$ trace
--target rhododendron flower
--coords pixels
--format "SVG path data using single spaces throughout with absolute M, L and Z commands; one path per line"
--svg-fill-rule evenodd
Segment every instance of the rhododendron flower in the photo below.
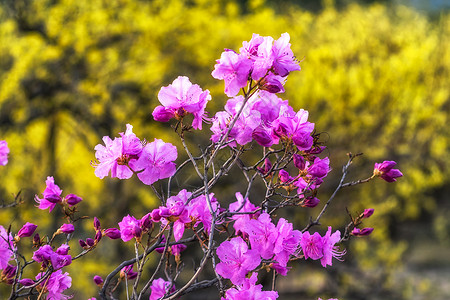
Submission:
M 5 269 L 8 265 L 8 263 L 12 257 L 14 248 L 13 239 L 11 233 L 8 234 L 4 227 L 0 225 L 0 269 Z
M 94 165 L 95 169 L 95 175 L 101 179 L 107 176 L 111 173 L 111 177 L 115 178 L 116 177 L 120 179 L 127 179 L 132 177 L 134 171 L 130 168 L 130 164 L 140 157 L 143 146 L 140 140 L 132 131 L 133 126 L 129 124 L 126 124 L 127 129 L 125 133 L 120 133 L 121 137 L 117 137 L 112 140 L 109 136 L 104 136 L 103 139 L 105 146 L 99 144 L 95 146 L 96 153 L 95 154 L 98 164 Z
M 8 155 L 10 151 L 7 145 L 7 142 L 3 140 L 1 140 L 0 143 L 0 165 L 6 165 L 8 162 Z
M 260 256 L 264 259 L 270 259 L 274 254 L 274 245 L 279 233 L 277 231 L 274 224 L 272 222 L 270 215 L 266 213 L 262 213 L 256 220 L 254 219 L 249 220 L 245 226 L 245 231 L 248 235 L 252 249 L 257 251 Z
M 248 272 L 256 268 L 260 263 L 261 259 L 257 251 L 253 250 L 249 250 L 247 244 L 243 241 L 241 237 L 235 237 L 229 241 L 225 241 L 217 248 L 216 252 L 221 262 L 216 265 L 216 270 L 218 274 L 225 278 L 229 278 L 234 285 L 242 284 Z
M 307 231 L 302 234 L 300 241 L 300 244 L 302 248 L 305 259 L 311 258 L 311 259 L 315 260 L 319 259 L 324 256 L 323 255 L 323 244 L 321 235 L 317 232 L 316 232 L 312 235 L 308 232 Z
M 62 294 L 65 290 L 71 287 L 72 280 L 68 273 L 62 273 L 62 270 L 58 270 L 50 274 L 49 280 L 44 280 L 40 285 L 44 287 L 44 291 L 48 291 L 47 300 L 58 300 L 69 299 L 73 297 Z M 36 280 L 40 279 L 44 273 L 40 273 L 36 276 Z
M 176 165 L 173 161 L 177 159 L 177 151 L 176 147 L 169 143 L 166 143 L 160 139 L 155 139 L 153 142 L 149 143 L 144 147 L 138 160 L 129 164 L 138 172 L 137 177 L 145 184 L 150 185 L 158 180 L 170 177 L 176 173 Z
M 378 176 L 388 182 L 394 182 L 396 181 L 395 177 L 396 178 L 403 176 L 403 174 L 398 169 L 394 169 L 392 168 L 396 165 L 396 161 L 384 161 L 381 163 L 375 163 L 373 175 Z
M 321 263 L 324 268 L 328 265 L 332 266 L 332 258 L 334 257 L 338 259 L 339 260 L 341 260 L 341 258 L 345 253 L 345 251 L 339 251 L 339 249 L 335 244 L 339 242 L 341 233 L 338 230 L 331 234 L 331 230 L 332 230 L 331 226 L 329 226 L 327 231 L 322 240 L 323 246 L 323 256 L 321 259 Z
M 64 244 L 60 246 L 56 251 L 57 254 L 62 255 L 67 255 L 70 248 L 69 245 L 65 244 Z
M 109 228 L 104 231 L 104 235 L 108 236 L 111 239 L 117 239 L 121 238 L 121 233 L 119 229 L 115 228 Z
M 151 292 L 149 300 L 158 300 L 162 298 L 166 293 L 171 293 L 175 291 L 176 290 L 175 286 L 171 284 L 172 283 L 161 278 L 157 279 L 153 280 L 152 284 L 150 288 Z
M 223 79 L 225 83 L 225 94 L 230 97 L 236 96 L 239 92 L 239 90 L 247 85 L 248 76 L 252 67 L 252 61 L 246 57 L 238 54 L 232 50 L 226 49 L 221 55 L 220 59 L 216 61 L 216 64 L 213 71 L 211 75 L 217 79 Z
M 237 192 L 235 195 L 237 201 L 230 204 L 229 209 L 230 212 L 251 212 L 255 211 L 259 208 L 250 202 L 248 198 L 244 199 L 241 193 Z M 257 218 L 261 213 L 257 212 L 253 214 L 236 214 L 232 215 L 231 219 L 235 220 L 233 226 L 237 234 L 245 232 L 245 227 L 248 222 L 253 218 Z
M 242 285 L 235 288 L 228 289 L 224 298 L 222 296 L 221 300 L 258 300 L 262 299 L 267 300 L 273 300 L 278 298 L 278 293 L 275 291 L 262 291 L 262 284 L 256 285 L 257 278 L 257 274 L 253 273 L 251 277 L 244 279 Z
M 61 198 L 62 191 L 59 187 L 59 186 L 54 183 L 54 179 L 52 176 L 48 176 L 46 182 L 46 188 L 43 193 L 43 199 L 40 199 L 36 194 L 35 199 L 35 201 L 39 204 L 38 208 L 43 210 L 49 208 L 49 212 L 51 212 L 56 205 L 58 203 L 62 201 L 62 196 Z
M 274 143 L 278 143 L 280 139 L 287 141 L 292 141 L 292 143 L 296 145 L 299 150 L 307 150 L 311 148 L 313 144 L 313 139 L 311 135 L 314 129 L 314 123 L 307 122 L 308 116 L 308 112 L 302 109 L 298 112 L 294 113 L 291 107 L 286 107 L 282 106 L 280 110 L 280 114 L 278 118 L 272 123 L 272 136 L 274 140 Z
M 283 33 L 279 39 L 275 41 L 272 50 L 271 56 L 273 60 L 273 65 L 274 73 L 283 77 L 287 76 L 291 71 L 295 71 L 300 70 L 300 66 L 296 61 L 292 51 L 290 48 L 290 42 L 289 44 L 290 37 L 288 33 Z
M 64 199 L 63 201 L 66 202 L 69 206 L 73 206 L 77 204 L 82 201 L 82 198 L 74 194 L 68 194 Z
M 162 87 L 158 95 L 158 99 L 162 105 L 155 108 L 153 112 L 153 116 L 156 121 L 166 122 L 172 118 L 180 120 L 189 113 L 193 114 L 194 118 L 192 125 L 194 129 L 202 129 L 202 120 L 205 114 L 205 109 L 207 102 L 211 100 L 211 97 L 208 90 L 203 91 L 197 84 L 192 84 L 187 76 L 180 76 L 174 80 L 173 83 L 166 87 Z
M 329 166 L 330 162 L 329 158 L 327 157 L 323 159 L 316 157 L 312 165 L 307 164 L 307 172 L 309 177 L 322 179 L 327 176 L 331 169 Z
M 165 225 L 169 222 L 174 222 L 173 228 L 173 232 L 175 241 L 179 241 L 183 235 L 185 228 L 185 224 L 193 222 L 189 216 L 189 212 L 185 204 L 187 203 L 192 194 L 184 189 L 183 188 L 176 196 L 172 196 L 168 198 L 166 203 L 166 207 L 160 207 L 156 212 L 152 212 L 152 217 L 158 215 L 158 217 L 163 217 L 161 222 Z
M 207 200 L 206 195 L 201 195 L 191 200 L 189 204 L 189 217 L 193 220 L 195 220 L 194 227 L 198 226 L 201 222 L 203 224 L 204 228 L 209 235 L 209 231 L 210 233 L 212 222 L 212 217 Z M 212 192 L 209 196 L 211 207 L 214 212 L 218 211 L 219 203 Z
M 62 233 L 69 234 L 73 232 L 74 232 L 75 228 L 74 230 L 74 225 L 69 223 L 65 223 L 67 224 L 63 224 L 57 231 L 57 233 Z
M 141 238 L 142 232 L 139 221 L 134 217 L 129 215 L 128 215 L 123 218 L 121 222 L 118 223 L 120 230 L 121 235 L 121 239 L 125 242 L 126 242 L 134 238 L 139 239 Z
M 293 224 L 289 222 L 283 218 L 280 218 L 277 225 L 276 230 L 278 233 L 277 238 L 275 242 L 273 251 L 275 255 L 274 259 L 283 267 L 286 267 L 289 260 L 290 255 L 296 255 L 299 250 L 299 244 L 301 236 L 301 232 L 298 230 L 293 230 Z

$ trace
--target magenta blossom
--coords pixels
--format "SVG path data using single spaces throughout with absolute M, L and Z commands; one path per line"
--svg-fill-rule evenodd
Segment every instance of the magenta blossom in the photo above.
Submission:
M 6 165 L 8 162 L 8 155 L 10 151 L 8 147 L 7 142 L 3 140 L 1 140 L 0 143 L 0 165 Z
M 240 286 L 233 288 L 227 290 L 226 293 L 225 298 L 221 298 L 221 300 L 258 300 L 262 299 L 267 300 L 274 300 L 278 298 L 278 293 L 275 291 L 262 291 L 262 284 L 256 285 L 257 277 L 257 273 L 253 273 L 250 278 L 245 278 Z
M 311 258 L 311 259 L 315 260 L 319 259 L 324 256 L 323 255 L 323 245 L 322 238 L 318 232 L 316 232 L 312 235 L 310 235 L 310 233 L 306 231 L 302 235 L 300 240 L 300 244 L 302 248 L 305 259 Z
M 141 238 L 142 232 L 139 221 L 134 217 L 129 215 L 127 215 L 118 224 L 120 228 L 121 238 L 124 242 L 126 242 L 134 238 L 139 239 Z
M 8 265 L 8 263 L 12 257 L 14 248 L 13 239 L 11 233 L 8 234 L 4 227 L 0 225 L 0 269 L 5 269 Z
M 384 161 L 381 163 L 375 163 L 373 175 L 374 173 L 374 176 L 378 176 L 388 182 L 394 182 L 396 181 L 395 177 L 396 178 L 403 176 L 403 174 L 398 169 L 394 169 L 392 168 L 396 165 L 396 161 Z
M 175 174 L 176 169 L 176 165 L 173 161 L 177 159 L 177 151 L 176 147 L 169 143 L 166 143 L 160 139 L 155 139 L 153 142 L 149 143 L 143 148 L 142 153 L 137 161 L 130 163 L 134 169 L 138 172 L 137 177 L 145 184 L 150 185 L 158 180 L 167 178 Z
M 98 163 L 94 165 L 95 169 L 95 175 L 101 179 L 105 178 L 110 173 L 112 178 L 126 179 L 131 178 L 134 170 L 130 169 L 130 164 L 137 160 L 141 153 L 143 146 L 141 141 L 132 131 L 133 126 L 129 124 L 126 124 L 127 129 L 125 133 L 120 133 L 121 137 L 116 137 L 113 141 L 109 136 L 104 136 L 103 139 L 105 146 L 99 144 L 95 146 L 96 153 L 95 154 Z
M 151 287 L 150 286 L 151 292 L 149 300 L 157 300 L 162 299 L 164 295 L 169 294 L 173 292 L 175 292 L 176 289 L 174 285 L 172 285 L 170 281 L 166 281 L 162 278 L 158 278 L 153 281 Z
M 156 121 L 166 122 L 172 118 L 175 118 L 180 121 L 186 114 L 193 114 L 194 118 L 192 125 L 194 129 L 202 129 L 202 120 L 205 114 L 205 109 L 207 102 L 211 100 L 211 97 L 208 90 L 203 91 L 197 84 L 193 84 L 190 82 L 188 77 L 180 76 L 174 80 L 173 83 L 166 87 L 162 87 L 158 95 L 158 99 L 162 105 L 155 108 L 153 112 L 153 116 Z
M 298 230 L 293 230 L 293 224 L 289 222 L 283 218 L 280 218 L 277 225 L 276 229 L 278 233 L 277 238 L 275 242 L 273 251 L 275 255 L 274 259 L 279 263 L 281 267 L 286 267 L 290 257 L 292 255 L 296 256 L 299 250 L 300 240 L 302 233 Z
M 53 210 L 57 203 L 60 203 L 62 200 L 62 196 L 61 198 L 62 191 L 59 187 L 59 186 L 54 183 L 54 179 L 52 176 L 48 176 L 46 182 L 46 188 L 43 193 L 43 199 L 40 199 L 36 194 L 35 199 L 35 201 L 39 204 L 38 208 L 43 210 L 49 208 L 49 213 Z
M 338 230 L 331 234 L 331 230 L 332 230 L 331 226 L 329 226 L 327 231 L 322 240 L 323 246 L 323 256 L 321 259 L 321 263 L 324 268 L 328 265 L 332 266 L 332 259 L 333 257 L 339 260 L 342 260 L 342 257 L 345 253 L 345 251 L 339 251 L 339 249 L 335 244 L 339 242 L 341 233 Z
M 65 223 L 67 224 L 63 224 L 57 231 L 57 233 L 60 233 L 69 234 L 73 232 L 74 232 L 75 228 L 74 230 L 74 225 L 69 223 Z
M 245 227 L 245 231 L 248 235 L 252 249 L 256 251 L 264 259 L 270 259 L 274 254 L 274 246 L 279 234 L 277 231 L 275 226 L 272 222 L 270 215 L 264 212 L 256 220 L 254 219 L 249 220 Z
M 48 292 L 47 296 L 47 300 L 63 300 L 72 298 L 72 296 L 64 295 L 63 292 L 67 289 L 71 287 L 72 280 L 68 273 L 62 273 L 62 270 L 58 270 L 50 274 L 49 280 L 45 280 L 40 284 L 44 286 L 43 287 L 44 291 Z M 36 280 L 40 279 L 44 273 L 40 273 L 36 276 Z
M 247 85 L 248 76 L 252 67 L 252 61 L 246 57 L 238 54 L 231 50 L 226 50 L 221 54 L 221 58 L 217 60 L 213 70 L 212 75 L 214 78 L 224 80 L 225 82 L 225 94 L 230 97 L 236 96 L 239 92 L 239 90 Z
M 237 192 L 235 195 L 237 201 L 230 204 L 229 209 L 230 212 L 241 212 L 241 213 L 257 211 L 258 207 L 251 203 L 249 199 L 247 198 L 244 199 L 241 193 Z M 246 224 L 253 218 L 257 218 L 260 213 L 256 212 L 253 214 L 233 214 L 231 218 L 235 221 L 233 225 L 234 229 L 235 229 L 237 234 L 244 233 Z
M 229 241 L 225 241 L 217 248 L 216 252 L 221 262 L 216 265 L 216 270 L 218 274 L 225 278 L 229 278 L 234 285 L 242 284 L 248 272 L 256 268 L 260 263 L 261 259 L 257 251 L 253 250 L 249 250 L 247 244 L 243 241 L 241 237 L 235 237 Z
M 212 216 L 209 208 L 208 201 L 205 195 L 201 195 L 191 200 L 189 204 L 189 216 L 194 222 L 195 220 L 194 227 L 195 227 L 202 223 L 207 234 L 211 231 L 212 220 Z M 209 194 L 209 199 L 213 212 L 217 212 L 219 208 L 219 204 L 213 193 Z

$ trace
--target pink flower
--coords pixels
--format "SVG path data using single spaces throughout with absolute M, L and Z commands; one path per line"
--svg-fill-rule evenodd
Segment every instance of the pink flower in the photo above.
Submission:
M 54 178 L 52 176 L 48 176 L 46 182 L 46 188 L 43 193 L 43 199 L 40 199 L 36 194 L 35 199 L 35 201 L 39 204 L 38 208 L 43 210 L 49 208 L 49 213 L 53 210 L 57 203 L 61 203 L 62 199 L 61 195 L 62 191 L 54 182 Z
M 8 155 L 10 151 L 8 147 L 7 142 L 3 140 L 1 140 L 0 143 L 0 165 L 6 165 L 8 162 Z
M 262 213 L 257 220 L 253 219 L 247 222 L 245 227 L 245 231 L 249 236 L 250 243 L 253 250 L 257 251 L 258 254 L 264 259 L 269 259 L 273 257 L 274 253 L 274 245 L 277 238 L 279 234 L 276 229 L 274 224 L 272 222 L 270 215 L 266 213 Z
M 120 228 L 121 237 L 124 242 L 126 242 L 134 238 L 140 239 L 142 232 L 139 221 L 134 217 L 129 215 L 127 215 L 118 224 Z
M 323 255 L 323 245 L 322 238 L 318 232 L 316 232 L 312 235 L 311 236 L 309 232 L 304 232 L 301 237 L 300 242 L 300 244 L 302 248 L 305 259 L 311 258 L 311 259 L 315 260 L 319 259 L 324 256 Z
M 217 248 L 216 252 L 221 262 L 216 265 L 216 272 L 223 277 L 231 280 L 234 285 L 242 284 L 248 272 L 254 269 L 259 265 L 261 260 L 259 254 L 254 250 L 248 250 L 247 244 L 243 241 L 241 237 L 235 237 L 229 241 L 225 241 Z
M 72 296 L 62 294 L 65 290 L 71 287 L 72 280 L 67 272 L 63 274 L 61 269 L 51 273 L 51 274 L 48 280 L 44 280 L 41 284 L 48 291 L 47 300 L 63 300 L 72 298 Z M 36 280 L 40 279 L 44 273 L 40 273 L 36 276 Z
M 286 267 L 290 257 L 290 255 L 296 255 L 298 251 L 301 236 L 301 232 L 298 230 L 293 230 L 293 224 L 289 222 L 283 218 L 280 218 L 277 225 L 276 229 L 278 234 L 276 241 L 275 240 L 273 252 L 276 254 L 274 258 L 282 267 Z
M 272 123 L 272 136 L 274 140 L 274 143 L 278 143 L 280 139 L 286 141 L 292 141 L 296 145 L 299 150 L 308 150 L 312 147 L 313 143 L 313 139 L 311 135 L 314 129 L 314 123 L 307 122 L 308 116 L 308 112 L 302 109 L 295 114 L 291 107 L 281 106 L 279 117 Z
M 289 33 L 283 33 L 279 39 L 274 42 L 272 49 L 271 58 L 273 59 L 273 63 L 274 73 L 283 77 L 287 76 L 291 71 L 301 70 L 297 62 L 290 47 L 291 46 L 289 42 L 290 38 Z
M 207 200 L 205 195 L 201 195 L 191 200 L 189 204 L 189 217 L 193 220 L 195 220 L 194 227 L 197 227 L 201 223 L 202 223 L 208 235 L 211 229 L 212 221 L 212 216 L 208 205 Z M 212 209 L 216 212 L 219 207 L 219 203 L 212 192 L 209 197 Z
M 149 300 L 158 300 L 162 298 L 166 293 L 169 294 L 175 291 L 176 290 L 175 286 L 171 284 L 172 283 L 161 278 L 160 278 L 153 280 L 151 287 L 150 286 L 151 292 Z
M 173 231 L 175 241 L 179 241 L 183 235 L 185 228 L 185 224 L 193 222 L 189 216 L 189 212 L 185 205 L 188 201 L 192 194 L 184 189 L 183 188 L 176 196 L 172 196 L 168 198 L 166 203 L 166 207 L 160 207 L 159 210 L 160 216 L 164 218 L 162 222 L 164 225 L 168 222 L 174 222 Z
M 238 54 L 231 50 L 225 50 L 221 55 L 220 59 L 215 62 L 217 62 L 212 73 L 212 76 L 217 79 L 225 80 L 225 94 L 230 97 L 236 96 L 239 92 L 240 89 L 246 86 L 249 74 L 252 67 L 252 61 L 246 57 Z
M 316 157 L 312 165 L 306 164 L 309 165 L 307 169 L 308 175 L 308 177 L 323 179 L 330 172 L 331 168 L 329 167 L 330 161 L 328 157 L 326 157 L 323 159 Z
M 17 268 L 17 266 L 12 266 L 14 265 L 7 264 L 6 268 L 4 268 L 0 274 L 0 281 L 4 283 L 9 285 L 13 284 L 15 279 Z
M 14 248 L 13 239 L 11 233 L 8 234 L 4 227 L 0 225 L 0 269 L 5 269 L 8 265 L 8 263 L 12 257 Z
M 99 163 L 95 165 L 95 175 L 101 179 L 107 176 L 111 173 L 111 177 L 115 178 L 116 177 L 120 179 L 129 179 L 133 174 L 133 170 L 131 170 L 129 164 L 133 163 L 137 159 L 138 159 L 142 150 L 143 146 L 141 142 L 132 131 L 133 127 L 129 124 L 126 124 L 127 129 L 125 133 L 120 133 L 121 137 L 111 140 L 111 138 L 107 136 L 103 137 L 104 146 L 100 144 L 96 145 L 94 149 L 96 150 L 95 156 Z
M 221 300 L 258 300 L 262 299 L 267 300 L 274 300 L 278 298 L 278 293 L 275 291 L 262 291 L 262 284 L 256 285 L 257 277 L 257 273 L 253 273 L 251 277 L 244 279 L 242 285 L 227 290 L 226 293 L 225 298 L 221 298 Z
M 174 80 L 173 83 L 166 87 L 162 87 L 158 95 L 158 99 L 162 105 L 155 108 L 153 112 L 153 116 L 156 121 L 166 122 L 172 118 L 180 120 L 189 113 L 193 114 L 194 118 L 192 125 L 194 129 L 202 129 L 202 120 L 205 114 L 206 103 L 211 100 L 211 97 L 208 90 L 203 91 L 199 86 L 190 82 L 188 77 L 180 76 Z
M 378 176 L 388 182 L 394 182 L 396 181 L 395 177 L 396 178 L 403 176 L 403 174 L 398 169 L 394 169 L 392 168 L 396 165 L 396 161 L 384 161 L 381 163 L 375 163 L 373 175 Z
M 254 211 L 258 209 L 258 207 L 254 205 L 250 202 L 248 198 L 244 199 L 241 193 L 237 192 L 235 195 L 237 201 L 230 204 L 229 209 L 230 212 L 250 212 Z M 234 214 L 231 218 L 236 221 L 233 226 L 237 234 L 245 232 L 245 227 L 248 222 L 253 218 L 257 218 L 261 213 L 257 212 L 254 214 Z
M 335 244 L 339 242 L 341 233 L 338 230 L 331 234 L 331 230 L 332 230 L 331 226 L 329 226 L 327 231 L 322 240 L 323 246 L 323 256 L 321 259 L 321 263 L 324 268 L 328 265 L 332 266 L 332 258 L 334 257 L 339 260 L 343 260 L 341 258 L 345 253 L 345 251 L 339 251 L 339 249 Z
M 150 185 L 161 179 L 167 178 L 175 174 L 176 170 L 176 165 L 173 161 L 177 159 L 177 151 L 176 147 L 169 143 L 165 143 L 160 139 L 156 139 L 152 142 L 147 144 L 143 149 L 139 159 L 131 164 L 134 169 L 138 172 L 137 177 L 145 184 Z
M 368 218 L 374 213 L 374 209 L 372 208 L 368 208 L 370 209 L 365 209 L 363 213 L 362 212 L 362 217 L 364 218 Z

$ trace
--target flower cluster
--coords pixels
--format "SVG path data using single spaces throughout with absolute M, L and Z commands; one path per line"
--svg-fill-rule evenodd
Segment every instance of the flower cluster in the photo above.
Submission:
M 274 93 L 284 91 L 283 85 L 285 78 L 291 71 L 300 70 L 300 67 L 295 59 L 289 43 L 290 37 L 288 33 L 284 33 L 278 40 L 274 41 L 272 37 L 264 37 L 254 34 L 251 40 L 243 43 L 240 53 L 227 49 L 221 54 L 221 58 L 216 63 L 212 76 L 217 79 L 221 79 L 225 81 L 225 94 L 230 97 L 236 96 L 241 88 L 247 87 L 248 78 L 258 82 L 260 89 L 269 91 Z
M 150 289 L 149 300 L 156 300 L 168 296 L 173 299 L 187 292 L 217 284 L 223 300 L 278 299 L 277 291 L 263 291 L 263 284 L 257 284 L 259 271 L 266 270 L 285 276 L 291 268 L 290 263 L 309 259 L 319 260 L 323 267 L 331 266 L 334 258 L 341 260 L 346 252 L 337 245 L 354 237 L 368 236 L 374 228 L 359 226 L 374 213 L 374 209 L 366 209 L 355 217 L 351 216 L 351 223 L 346 226 L 344 234 L 329 227 L 323 236 L 318 232 L 309 232 L 319 221 L 335 194 L 330 197 L 320 214 L 301 231 L 285 218 L 277 217 L 277 210 L 286 207 L 314 207 L 319 204 L 318 189 L 331 170 L 329 158 L 323 155 L 324 148 L 306 109 L 296 110 L 276 95 L 284 91 L 284 85 L 290 72 L 301 69 L 290 47 L 290 36 L 285 32 L 278 40 L 254 34 L 250 41 L 244 42 L 238 53 L 228 49 L 222 53 L 211 76 L 225 81 L 225 93 L 229 98 L 223 110 L 210 119 L 205 107 L 211 98 L 208 90 L 204 90 L 184 76 L 177 77 L 172 84 L 161 88 L 158 97 L 161 104 L 154 109 L 153 116 L 156 121 L 167 122 L 173 118 L 179 121 L 174 128 L 181 139 L 189 158 L 178 169 L 191 163 L 203 185 L 191 190 L 180 188 L 176 193 L 172 192 L 171 182 L 177 173 L 176 161 L 178 154 L 176 147 L 159 139 L 149 143 L 137 137 L 129 123 L 126 130 L 113 139 L 107 136 L 102 137 L 104 144 L 95 145 L 95 175 L 101 179 L 109 176 L 120 179 L 129 179 L 135 174 L 144 185 L 150 185 L 162 204 L 146 211 L 140 219 L 128 214 L 115 227 L 103 229 L 98 218 L 94 217 L 93 227 L 95 234 L 79 240 L 81 253 L 72 257 L 68 243 L 78 226 L 74 223 L 86 217 L 74 217 L 82 198 L 72 193 L 63 198 L 61 189 L 49 175 L 42 198 L 35 196 L 39 209 L 52 211 L 58 203 L 67 219 L 50 237 L 41 239 L 34 223 L 27 222 L 14 236 L 0 225 L 0 281 L 14 286 L 13 296 L 28 288 L 30 296 L 38 292 L 50 299 L 69 299 L 63 292 L 71 286 L 72 280 L 68 273 L 62 271 L 73 261 L 97 248 L 103 236 L 123 242 L 135 241 L 135 249 L 131 256 L 104 278 L 94 275 L 93 282 L 99 287 L 101 299 L 113 294 L 120 283 L 135 280 L 133 287 L 133 298 L 139 298 Z M 226 206 L 227 196 L 214 196 L 213 186 L 237 164 L 248 182 L 245 197 L 239 192 L 234 193 L 235 201 Z M 184 266 L 180 254 L 196 241 L 203 252 L 203 257 L 189 283 L 177 291 L 177 280 Z M 211 121 L 211 144 L 201 151 L 201 155 L 195 159 L 184 142 L 184 133 L 194 129 L 202 129 L 203 121 Z M 391 183 L 403 174 L 395 166 L 395 161 L 376 162 L 372 177 L 344 184 L 347 168 L 355 156 L 349 155 L 349 162 L 344 168 L 343 177 L 336 191 L 343 187 L 366 182 L 377 176 Z M 39 272 L 33 279 L 21 277 L 28 262 L 17 250 L 20 239 L 33 236 L 33 261 L 40 264 Z M 259 179 L 266 189 L 258 205 L 249 201 L 253 183 Z M 152 276 L 141 276 L 148 268 L 144 267 L 153 251 L 163 254 Z M 242 153 L 261 145 L 263 156 L 255 162 L 248 163 Z M 198 281 L 198 275 L 208 265 L 214 266 L 215 277 L 211 280 Z M 9 150 L 5 141 L 0 141 L 0 165 L 6 165 Z M 161 183 L 159 193 L 153 183 L 169 178 L 166 193 Z M 65 233 L 66 239 L 59 247 L 54 244 L 55 237 Z M 25 266 L 11 264 L 13 258 L 17 261 L 19 256 L 25 259 Z M 216 154 L 220 153 L 231 153 L 223 164 Z M 190 126 L 183 122 L 188 115 L 194 116 Z M 138 280 L 153 278 L 143 285 Z M 157 277 L 163 272 L 167 280 Z M 138 297 L 138 286 L 144 286 Z M 117 283 L 110 282 L 117 274 Z M 223 283 L 229 279 L 232 286 Z
M 131 178 L 134 172 L 144 184 L 150 185 L 161 179 L 170 177 L 175 173 L 176 169 L 174 161 L 177 157 L 177 148 L 170 143 L 166 143 L 159 139 L 155 139 L 153 142 L 145 144 L 132 132 L 132 126 L 128 123 L 126 133 L 120 133 L 121 137 L 116 137 L 113 141 L 109 136 L 104 136 L 103 139 L 105 146 L 98 144 L 95 148 L 96 152 L 95 155 L 98 163 L 94 164 L 96 176 L 102 179 L 110 174 L 112 178 L 126 179 Z
M 61 197 L 62 191 L 59 186 L 55 184 L 53 176 L 48 176 L 46 182 L 46 187 L 43 193 L 43 199 L 39 198 L 36 194 L 35 201 L 39 204 L 38 208 L 44 210 L 48 208 L 50 213 L 57 204 L 63 205 L 66 204 L 70 207 L 72 207 L 82 201 L 82 198 L 74 194 L 70 194 L 64 197 Z

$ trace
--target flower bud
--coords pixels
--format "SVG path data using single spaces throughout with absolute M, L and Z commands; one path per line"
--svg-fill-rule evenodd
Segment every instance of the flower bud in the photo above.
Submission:
M 40 235 L 37 233 L 36 233 L 33 238 L 33 247 L 40 247 L 41 245 Z
M 131 280 L 136 278 L 138 273 L 133 271 L 133 264 L 128 266 L 127 266 L 121 269 L 120 273 L 120 277 L 123 278 L 127 277 L 128 280 Z
M 139 220 L 140 226 L 144 232 L 147 232 L 151 227 L 152 226 L 151 213 L 148 213 Z
M 167 109 L 163 106 L 157 106 L 154 110 L 152 114 L 155 121 L 164 122 L 168 122 L 171 118 L 175 117 L 174 113 L 169 109 Z
M 116 228 L 109 228 L 104 231 L 104 235 L 108 236 L 111 239 L 119 239 L 121 236 L 120 230 Z
M 304 170 L 306 166 L 306 164 L 305 160 L 302 155 L 296 154 L 294 154 L 293 157 L 294 166 L 298 168 L 300 170 Z
M 32 279 L 26 278 L 19 280 L 19 283 L 26 287 L 33 285 L 35 283 Z
M 74 232 L 74 225 L 69 223 L 65 224 L 63 224 L 57 231 L 56 233 L 58 234 L 62 233 L 66 234 L 70 234 L 70 233 Z
M 96 231 L 100 230 L 101 229 L 101 225 L 100 222 L 97 217 L 94 217 L 94 227 Z
M 269 158 L 266 158 L 264 161 L 264 163 L 263 168 L 257 167 L 258 170 L 264 175 L 268 174 L 272 167 L 272 164 Z
M 87 248 L 89 246 L 87 244 L 84 240 L 80 239 L 79 241 L 79 245 L 83 248 Z
M 98 286 L 101 287 L 103 286 L 103 280 L 100 276 L 96 275 L 93 278 L 94 283 Z
M 69 206 L 73 206 L 77 204 L 82 201 L 82 198 L 74 194 L 69 194 L 65 197 L 65 201 Z
M 368 209 L 365 209 L 362 215 L 362 218 L 368 218 L 374 213 L 374 209 L 372 208 Z
M 273 145 L 273 140 L 270 134 L 265 130 L 257 128 L 257 129 L 254 130 L 252 134 L 252 138 L 260 145 L 264 147 L 269 147 Z
M 101 240 L 102 236 L 102 232 L 101 231 L 97 231 L 94 239 L 95 240 L 95 244 L 99 244 L 97 243 Z
M 86 244 L 90 247 L 94 246 L 95 245 L 95 241 L 91 238 L 87 238 L 86 240 Z
M 159 222 L 161 219 L 160 210 L 158 209 L 154 209 L 151 213 L 152 220 L 155 222 Z
M 357 236 L 366 236 L 370 235 L 373 232 L 374 228 L 365 228 L 361 229 L 357 228 L 354 228 L 351 233 L 352 235 Z
M 306 197 L 301 204 L 302 207 L 308 207 L 312 208 L 317 206 L 319 204 L 320 200 L 318 198 L 314 197 Z
M 30 237 L 34 232 L 37 227 L 37 225 L 27 222 L 19 231 L 16 236 L 20 238 L 25 237 Z
M 279 178 L 280 182 L 285 183 L 287 183 L 293 180 L 294 178 L 290 176 L 288 172 L 284 170 L 280 170 L 279 173 Z

